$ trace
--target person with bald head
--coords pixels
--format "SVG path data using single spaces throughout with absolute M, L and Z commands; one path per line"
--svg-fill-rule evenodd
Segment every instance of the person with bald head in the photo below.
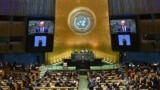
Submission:
M 40 26 L 36 28 L 36 33 L 47 33 L 48 32 L 48 28 L 45 26 L 45 22 L 44 21 L 40 21 L 39 25 Z
M 121 20 L 120 25 L 120 27 L 118 27 L 118 32 L 130 32 L 130 27 L 126 25 L 126 21 L 125 20 Z

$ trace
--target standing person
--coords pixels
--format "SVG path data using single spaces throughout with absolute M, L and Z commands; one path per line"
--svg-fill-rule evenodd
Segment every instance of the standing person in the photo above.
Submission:
M 39 25 L 40 26 L 36 28 L 36 33 L 47 33 L 48 32 L 48 28 L 45 26 L 45 22 L 44 21 L 40 21 Z
M 124 37 L 122 40 L 124 46 L 128 45 L 127 44 L 127 41 Z
M 94 81 L 92 78 L 88 84 L 88 86 L 89 90 L 94 90 L 94 88 L 96 85 L 95 79 Z
M 42 38 L 40 37 L 38 42 L 38 46 L 41 47 L 42 47 L 43 43 Z
M 118 27 L 118 32 L 130 32 L 130 27 L 126 25 L 126 21 L 125 20 L 121 20 L 120 25 L 120 27 Z

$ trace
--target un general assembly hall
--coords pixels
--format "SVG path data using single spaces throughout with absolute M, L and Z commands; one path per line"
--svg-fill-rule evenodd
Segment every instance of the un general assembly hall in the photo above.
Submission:
M 160 7 L 159 9 L 160 1 L 158 0 L 0 0 L 0 90 L 160 90 Z

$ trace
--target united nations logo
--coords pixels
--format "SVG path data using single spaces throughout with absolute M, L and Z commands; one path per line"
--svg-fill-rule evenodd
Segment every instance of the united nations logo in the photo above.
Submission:
M 76 33 L 78 34 L 82 34 L 80 35 L 84 34 L 88 34 L 94 27 L 96 22 L 95 18 L 96 19 L 94 14 L 90 9 L 82 7 L 78 7 L 80 8 L 77 8 L 72 11 L 71 12 L 69 15 L 68 20 L 68 24 L 71 30 Z
M 89 17 L 87 17 L 83 15 L 79 15 L 75 17 L 74 20 L 74 26 L 79 30 L 88 30 L 89 26 L 90 26 L 90 22 L 91 22 Z

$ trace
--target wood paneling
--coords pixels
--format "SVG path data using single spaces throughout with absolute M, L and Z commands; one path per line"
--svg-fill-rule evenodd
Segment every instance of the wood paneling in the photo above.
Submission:
M 17 53 L 21 52 L 25 52 L 25 45 L 23 45 L 23 42 L 22 44 L 18 44 L 17 46 L 17 44 L 12 46 L 9 45 L 11 44 L 8 44 L 0 45 L 0 53 L 15 53 L 19 52 Z
M 154 44 L 150 43 L 141 43 L 140 47 L 140 51 L 156 51 L 157 48 L 152 45 Z
M 54 16 L 55 14 L 55 4 L 56 0 L 0 0 L 0 14 L 3 15 L 14 15 L 18 16 L 35 15 L 49 15 Z M 160 8 L 159 7 L 160 3 L 159 0 L 106 0 L 107 4 L 109 1 L 109 7 L 110 15 L 130 14 L 139 14 L 154 13 L 158 13 L 160 12 Z M 100 7 L 96 7 L 96 4 L 95 7 L 100 9 Z M 76 0 L 76 2 L 79 2 L 79 0 Z M 94 1 L 90 1 L 90 5 L 92 2 Z M 60 1 L 62 0 L 58 0 L 56 1 Z M 106 8 L 107 9 L 108 5 Z M 64 3 L 65 5 L 65 2 Z
M 27 34 L 27 29 L 25 23 L 26 22 L 15 22 L 17 21 L 13 22 L 12 26 L 10 27 L 12 27 L 11 32 L 11 36 L 25 36 L 26 32 Z
M 25 36 L 26 32 L 26 28 L 24 27 L 26 27 L 24 22 L 22 20 L 21 22 L 15 21 L 9 22 L 11 21 L 0 21 L 0 33 L 1 31 L 0 36 L 2 37 L 6 37 L 10 38 L 10 36 L 21 36 L 24 40 L 24 41 L 16 43 L 17 42 L 13 43 L 11 43 L 7 40 L 5 44 L 4 42 L 1 46 L 0 44 L 0 53 L 4 53 L 15 52 L 24 52 L 25 50 L 25 42 L 26 34 Z M 10 45 L 14 45 L 12 46 L 10 48 Z
M 0 33 L 1 31 L 0 36 L 10 36 L 10 31 L 11 27 L 10 26 L 10 22 L 6 21 L 0 21 Z
M 156 34 L 159 34 L 160 36 L 160 19 L 156 19 L 154 22 L 155 30 Z
M 12 22 L 8 21 L 0 21 L 0 33 L 1 31 L 0 36 L 25 36 L 26 31 L 26 27 L 24 22 L 23 21 L 19 22 L 13 21 Z
M 44 16 L 48 15 L 53 16 L 55 15 L 55 0 L 4 0 L 6 1 L 0 0 L 1 4 L 0 2 L 0 15 L 4 15 L 19 16 L 34 15 L 40 15 Z
M 139 30 L 140 34 L 155 34 L 156 32 L 155 31 L 154 24 L 152 20 L 141 20 L 140 19 L 139 23 L 138 27 L 139 25 Z
M 110 15 L 116 15 L 131 14 L 147 14 L 156 13 L 160 13 L 160 8 L 158 8 L 160 4 L 159 0 L 108 0 L 109 2 L 109 7 Z
M 141 38 L 141 35 L 144 34 L 152 34 L 156 36 L 154 37 L 160 36 L 160 19 L 151 19 L 153 20 L 149 19 L 147 20 L 141 20 L 139 23 L 139 29 L 140 33 L 139 38 Z M 141 39 L 140 41 L 140 51 L 160 51 L 160 47 L 159 38 L 154 38 L 157 39 L 153 42 L 150 42 L 142 43 Z
M 86 6 L 90 8 L 95 12 L 97 18 L 97 25 L 94 31 L 92 32 L 96 33 L 96 35 L 92 34 L 89 34 L 96 40 L 92 40 L 87 36 L 86 35 L 84 39 L 81 35 L 79 38 L 81 38 L 82 42 L 87 42 L 87 47 L 90 47 L 88 41 L 92 43 L 96 46 L 99 41 L 99 39 L 104 38 L 108 40 L 108 42 L 104 41 L 102 42 L 105 42 L 100 44 L 105 45 L 106 45 L 106 43 L 110 42 L 110 35 L 108 35 L 109 26 L 108 25 L 108 16 L 111 15 L 126 15 L 133 14 L 137 15 L 144 14 L 149 14 L 160 13 L 160 7 L 159 9 L 160 1 L 158 0 L 103 0 L 105 1 L 99 0 L 70 0 L 20 0 L 0 0 L 0 15 L 15 16 L 28 16 L 32 15 L 43 16 L 55 16 L 55 11 L 56 13 L 56 19 L 57 19 L 56 23 L 61 23 L 61 25 L 56 24 L 55 43 L 62 43 L 59 47 L 64 47 L 55 49 L 58 53 L 71 46 L 67 46 L 61 45 L 67 42 L 68 43 L 67 45 L 71 44 L 72 43 L 68 41 L 72 41 L 77 44 L 74 48 L 82 48 L 86 47 L 86 43 L 80 46 L 76 41 L 77 39 L 72 38 L 77 35 L 74 35 L 69 29 L 67 25 L 67 21 L 66 18 L 68 14 L 71 10 L 72 9 L 78 6 Z M 26 26 L 24 21 L 0 21 L 0 36 L 24 36 L 25 39 L 26 37 Z M 155 20 L 149 19 L 151 20 L 139 20 L 138 25 L 139 30 L 139 34 L 160 34 L 160 20 Z M 8 48 L 7 46 L 3 46 L 2 48 L 0 45 L 2 51 L 8 51 L 10 50 L 4 48 Z M 67 36 L 60 33 L 60 32 L 64 33 L 73 37 L 70 37 L 70 39 L 65 38 L 65 36 Z M 98 50 L 107 50 L 111 51 L 109 48 L 105 49 L 101 47 L 98 47 Z M 142 45 L 141 48 L 146 48 L 144 47 L 148 45 Z M 103 1 L 103 6 L 99 5 L 99 3 L 102 3 Z M 57 44 L 56 44 L 54 48 L 56 48 Z M 65 39 L 66 40 L 62 40 L 64 37 Z M 104 29 L 105 27 L 106 31 L 102 29 Z M 101 33 L 97 32 L 99 30 Z M 101 13 L 101 12 L 105 12 L 106 13 Z M 103 15 L 98 15 L 98 14 L 102 14 Z M 24 49 L 24 47 L 23 50 L 20 50 L 21 51 L 25 50 Z M 61 4 L 57 3 L 61 2 Z M 19 50 L 15 49 L 15 50 L 19 51 Z M 107 35 L 104 34 L 107 33 Z M 95 4 L 93 3 L 96 2 Z

